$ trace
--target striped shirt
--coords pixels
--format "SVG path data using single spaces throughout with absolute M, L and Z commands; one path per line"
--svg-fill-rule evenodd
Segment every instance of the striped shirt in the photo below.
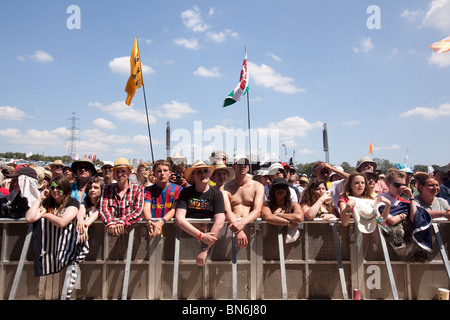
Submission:
M 45 218 L 41 218 L 33 224 L 33 241 L 34 271 L 36 276 L 40 276 L 47 275 L 59 272 L 66 266 L 73 262 L 78 262 L 84 258 L 88 251 L 87 243 L 77 244 L 77 238 L 78 234 L 76 230 L 77 219 L 75 218 L 66 226 L 62 228 L 55 225 Z M 74 207 L 79 208 L 79 203 L 75 198 L 70 198 L 65 207 L 57 215 L 62 216 L 68 207 Z
M 173 184 L 175 183 L 170 183 L 166 188 L 162 189 L 156 184 L 145 188 L 145 197 L 144 202 L 149 202 L 151 205 L 151 212 L 152 218 L 162 218 L 172 209 L 175 202 L 178 198 L 180 192 L 183 188 L 179 185 Z
M 119 191 L 116 183 L 105 185 L 102 195 L 100 205 L 100 216 L 102 220 L 107 226 L 119 223 L 124 224 L 126 228 L 138 221 L 141 215 L 144 203 L 144 189 L 141 184 L 129 183 L 128 188 L 123 198 L 119 197 Z

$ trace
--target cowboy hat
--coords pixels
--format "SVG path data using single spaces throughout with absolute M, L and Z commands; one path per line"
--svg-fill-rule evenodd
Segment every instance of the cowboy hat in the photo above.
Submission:
M 202 161 L 200 160 L 196 160 L 192 165 L 192 166 L 186 169 L 184 173 L 184 177 L 187 182 L 192 185 L 193 184 L 195 183 L 192 175 L 195 170 L 198 169 L 209 169 L 210 171 L 210 177 L 213 172 L 214 168 L 215 167 L 209 166 Z
M 114 164 L 113 168 L 115 169 L 125 167 L 130 168 L 128 169 L 132 170 L 132 166 L 129 163 L 127 159 L 123 158 L 118 158 L 114 163 Z
M 63 166 L 64 168 L 64 165 L 62 161 L 63 160 L 57 160 L 53 162 L 50 166 L 50 168 L 53 168 L 55 166 Z
M 353 210 L 353 215 L 356 224 L 360 232 L 365 233 L 371 233 L 375 230 L 377 226 L 377 222 L 376 217 L 377 208 L 375 208 L 375 200 L 371 199 L 363 199 L 350 196 L 349 195 L 349 199 L 353 199 L 357 202 Z
M 97 171 L 93 163 L 90 159 L 84 158 L 82 158 L 82 159 L 74 161 L 71 166 L 72 171 L 75 173 L 77 173 L 78 167 L 82 164 L 88 164 L 91 170 L 93 176 L 94 175 L 98 172 Z
M 213 165 L 213 170 L 210 174 L 210 180 L 214 182 L 216 182 L 215 179 L 215 174 L 214 176 L 215 171 L 222 170 L 224 170 L 228 172 L 228 177 L 229 175 L 227 182 L 232 180 L 235 176 L 234 170 L 230 167 L 226 166 L 223 162 L 220 162 L 215 165 Z

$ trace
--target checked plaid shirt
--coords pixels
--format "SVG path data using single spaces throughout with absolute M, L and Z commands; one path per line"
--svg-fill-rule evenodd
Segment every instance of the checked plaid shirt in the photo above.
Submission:
M 105 186 L 102 194 L 100 206 L 100 215 L 102 220 L 107 226 L 119 223 L 124 224 L 126 228 L 139 220 L 143 209 L 144 201 L 144 189 L 142 185 L 133 183 L 129 183 L 127 191 L 124 197 L 120 198 L 116 182 Z

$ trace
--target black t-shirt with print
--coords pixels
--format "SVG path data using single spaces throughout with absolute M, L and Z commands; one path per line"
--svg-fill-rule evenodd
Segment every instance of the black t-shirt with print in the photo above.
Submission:
M 195 188 L 195 186 L 191 186 L 186 188 L 181 191 L 178 199 L 177 208 L 187 209 L 186 218 L 204 219 L 205 218 L 214 218 L 215 213 L 224 213 L 224 202 L 222 193 L 216 188 L 210 187 L 208 191 L 204 192 L 198 192 Z

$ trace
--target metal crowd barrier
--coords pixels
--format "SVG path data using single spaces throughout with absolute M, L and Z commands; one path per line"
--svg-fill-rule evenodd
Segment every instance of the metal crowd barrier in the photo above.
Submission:
M 284 244 L 284 235 L 286 228 L 274 226 L 258 219 L 244 229 L 250 242 L 247 248 L 238 248 L 233 233 L 227 229 L 227 225 L 222 229 L 217 242 L 209 251 L 205 267 L 197 267 L 195 258 L 200 248 L 197 240 L 182 231 L 171 221 L 164 226 L 162 238 L 149 239 L 147 232 L 147 224 L 140 221 L 128 235 L 117 237 L 108 235 L 101 221 L 94 222 L 89 231 L 90 252 L 85 261 L 80 264 L 81 287 L 73 292 L 72 299 L 243 299 L 351 299 L 348 294 L 354 289 L 360 290 L 362 299 L 437 299 L 437 288 L 449 288 L 450 270 L 447 254 L 450 237 L 450 222 L 437 219 L 433 221 L 433 250 L 428 261 L 421 263 L 401 261 L 387 244 L 380 230 L 369 235 L 360 233 L 352 222 L 344 228 L 337 219 L 328 222 L 318 221 L 304 221 L 301 225 L 301 237 L 292 244 Z M 32 229 L 24 220 L 0 219 L 1 234 L 0 287 L 1 299 L 40 299 L 36 290 L 38 279 L 34 277 L 31 245 Z M 68 278 L 64 269 L 51 284 L 63 299 Z M 212 224 L 210 220 L 190 219 L 191 223 Z

